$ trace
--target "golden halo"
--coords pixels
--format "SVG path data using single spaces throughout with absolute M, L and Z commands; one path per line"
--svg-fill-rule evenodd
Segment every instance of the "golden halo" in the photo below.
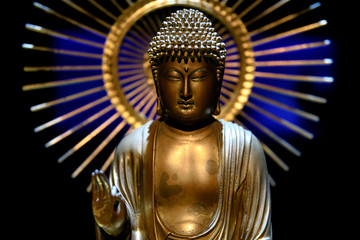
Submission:
M 210 15 L 219 21 L 218 28 L 226 28 L 221 32 L 230 34 L 237 48 L 237 57 L 232 59 L 232 65 L 226 69 L 236 71 L 238 75 L 236 80 L 232 79 L 235 84 L 232 88 L 232 93 L 230 97 L 223 106 L 221 113 L 218 117 L 230 122 L 240 112 L 246 102 L 251 92 L 251 87 L 253 86 L 254 72 L 255 68 L 252 47 L 249 35 L 246 28 L 240 18 L 238 18 L 231 8 L 222 3 L 214 1 L 195 0 L 193 1 L 179 0 L 173 1 L 139 1 L 129 7 L 120 15 L 112 26 L 106 40 L 102 60 L 102 65 L 104 85 L 112 103 L 121 115 L 133 128 L 137 128 L 148 120 L 144 114 L 135 110 L 128 100 L 121 86 L 122 79 L 118 73 L 118 56 L 124 38 L 132 27 L 142 18 L 149 13 L 168 7 L 179 6 L 198 9 Z M 147 74 L 151 69 L 143 69 Z M 147 64 L 147 68 L 151 67 Z
M 22 45 L 25 52 L 30 54 L 30 61 L 25 63 L 24 70 L 35 83 L 26 82 L 23 91 L 34 92 L 35 97 L 29 100 L 32 112 L 44 112 L 48 109 L 54 110 L 54 116 L 35 128 L 35 132 L 48 131 L 75 119 L 71 126 L 63 127 L 44 145 L 49 148 L 76 137 L 82 131 L 86 134 L 59 158 L 57 162 L 62 162 L 82 150 L 87 157 L 74 172 L 71 177 L 76 177 L 98 157 L 103 164 L 101 169 L 105 171 L 112 161 L 114 152 L 105 149 L 110 145 L 111 150 L 126 132 L 138 127 L 150 120 L 156 119 L 156 95 L 149 66 L 147 53 L 148 45 L 164 18 L 177 8 L 192 8 L 200 10 L 210 17 L 214 27 L 225 43 L 227 51 L 224 77 L 220 100 L 222 106 L 220 118 L 237 123 L 254 132 L 260 140 L 268 159 L 275 163 L 286 172 L 289 168 L 281 158 L 284 152 L 300 157 L 301 152 L 291 143 L 293 135 L 283 134 L 279 128 L 306 139 L 312 139 L 314 134 L 300 126 L 296 119 L 309 122 L 318 122 L 320 117 L 307 111 L 303 105 L 291 103 L 297 101 L 321 104 L 326 103 L 326 99 L 317 95 L 317 88 L 312 88 L 313 84 L 327 84 L 333 81 L 332 77 L 326 76 L 320 70 L 332 65 L 332 60 L 312 53 L 330 45 L 330 41 L 326 39 L 305 40 L 299 37 L 296 41 L 284 42 L 284 40 L 297 37 L 327 25 L 327 20 L 302 17 L 318 9 L 322 5 L 318 2 L 310 4 L 299 3 L 300 9 L 281 10 L 291 4 L 291 0 L 191 0 L 108 0 L 104 1 L 92 0 L 86 1 L 64 0 L 60 2 L 33 3 L 41 20 L 26 24 L 26 29 L 32 37 Z M 41 60 L 44 54 L 51 54 L 55 60 L 51 63 Z M 48 92 L 50 96 L 41 101 L 39 91 Z M 94 140 L 96 148 L 86 147 Z M 53 93 L 60 88 L 64 93 Z M 56 109 L 62 107 L 62 112 L 56 113 Z M 56 45 L 56 41 L 62 41 L 63 45 Z M 32 54 L 39 56 L 35 62 Z M 296 88 L 301 85 L 306 88 Z

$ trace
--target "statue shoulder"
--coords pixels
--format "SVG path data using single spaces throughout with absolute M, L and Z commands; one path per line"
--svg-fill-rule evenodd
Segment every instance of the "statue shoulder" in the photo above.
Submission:
M 117 153 L 124 152 L 133 152 L 142 153 L 144 146 L 143 146 L 147 139 L 148 139 L 150 126 L 154 122 L 150 121 L 145 124 L 125 135 L 118 145 L 116 149 Z
M 223 127 L 223 130 L 224 134 L 230 133 L 233 135 L 237 135 L 237 137 L 243 137 L 243 142 L 244 140 L 245 145 L 249 146 L 251 151 L 263 151 L 260 143 L 256 136 L 249 130 L 245 129 L 241 126 L 237 124 L 232 122 L 228 122 L 221 119 L 220 121 Z
M 244 143 L 248 145 L 251 141 L 252 136 L 254 136 L 251 131 L 245 129 L 241 126 L 235 123 L 231 122 L 223 121 L 225 120 L 221 119 L 218 121 L 222 124 L 223 130 L 224 135 L 231 134 L 232 136 L 236 135 L 239 137 L 244 137 Z
M 231 122 L 227 122 L 223 120 L 218 120 L 222 123 L 223 131 L 223 139 L 225 151 L 232 151 L 229 146 L 234 146 L 234 141 L 236 142 L 235 145 L 237 145 L 239 149 L 242 149 L 242 154 L 238 156 L 241 160 L 241 164 L 237 165 L 240 167 L 242 174 L 239 174 L 242 176 L 240 182 L 242 182 L 248 174 L 254 173 L 257 171 L 266 172 L 266 162 L 264 152 L 261 144 L 255 135 L 250 131 L 245 129 L 241 126 L 235 123 Z M 232 144 L 228 144 L 228 142 L 232 142 Z

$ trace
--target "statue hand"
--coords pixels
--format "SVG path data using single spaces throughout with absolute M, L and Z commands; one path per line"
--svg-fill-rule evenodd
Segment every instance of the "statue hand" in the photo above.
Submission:
M 111 190 L 108 180 L 102 171 L 95 170 L 92 174 L 91 180 L 92 182 L 92 208 L 94 217 L 97 224 L 100 227 L 107 233 L 110 235 L 115 236 L 119 235 L 123 230 L 125 224 L 126 216 L 126 211 L 125 206 L 123 202 L 117 194 L 115 185 Z

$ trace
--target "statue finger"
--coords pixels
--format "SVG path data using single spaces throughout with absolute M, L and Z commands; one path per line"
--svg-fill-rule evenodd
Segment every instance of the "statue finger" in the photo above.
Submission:
M 97 175 L 98 176 L 97 180 L 99 187 L 99 197 L 102 198 L 111 198 L 111 191 L 110 186 L 106 177 L 104 173 L 100 170 Z
M 99 197 L 99 190 L 98 185 L 96 181 L 96 175 L 94 171 L 91 175 L 92 192 L 92 201 L 96 201 Z

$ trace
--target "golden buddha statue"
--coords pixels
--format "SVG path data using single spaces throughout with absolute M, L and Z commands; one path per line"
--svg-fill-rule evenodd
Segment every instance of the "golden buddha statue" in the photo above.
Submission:
M 220 114 L 220 92 L 225 63 L 225 45 L 211 26 L 209 19 L 202 13 L 196 10 L 184 9 L 172 14 L 163 22 L 163 26 L 150 44 L 149 54 L 150 62 L 158 96 L 158 114 L 162 117 L 158 120 L 149 122 L 125 136 L 117 147 L 115 158 L 111 167 L 109 181 L 103 172 L 96 170 L 92 175 L 92 200 L 93 212 L 97 227 L 97 239 L 132 239 L 136 240 L 191 239 L 239 239 L 246 240 L 271 239 L 270 202 L 270 193 L 265 158 L 261 145 L 252 133 L 233 123 L 215 119 L 214 115 Z

